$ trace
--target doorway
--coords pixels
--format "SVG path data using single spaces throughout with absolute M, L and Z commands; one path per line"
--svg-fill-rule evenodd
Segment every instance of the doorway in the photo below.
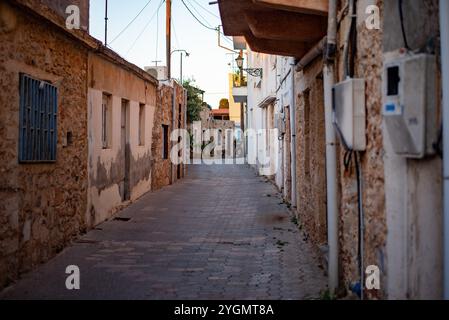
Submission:
M 178 113 L 178 129 L 180 129 L 183 127 L 182 124 L 182 104 L 179 104 Z M 182 179 L 182 164 L 178 164 L 177 167 L 177 178 L 178 180 Z M 178 152 L 178 157 L 182 157 L 182 155 L 183 149 L 179 151 Z M 180 143 L 182 142 L 182 138 L 180 137 L 178 137 L 178 143 Z
M 122 99 L 121 110 L 121 149 L 123 162 L 123 178 L 120 189 L 122 201 L 126 201 L 130 200 L 130 146 L 129 142 L 130 132 L 129 133 L 130 127 L 129 116 L 130 104 L 128 100 Z

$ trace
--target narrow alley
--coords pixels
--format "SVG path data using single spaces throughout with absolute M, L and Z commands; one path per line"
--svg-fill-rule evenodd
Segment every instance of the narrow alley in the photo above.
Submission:
M 316 252 L 301 231 L 294 218 L 271 182 L 262 177 L 257 176 L 254 170 L 245 165 L 227 165 L 223 166 L 189 166 L 187 178 L 176 184 L 146 195 L 111 219 L 77 240 L 54 259 L 25 276 L 15 285 L 3 292 L 0 299 L 189 299 L 228 299 L 232 300 L 263 299 L 319 299 L 326 287 L 327 281 Z M 66 290 L 66 267 L 74 264 L 80 268 L 80 290 Z

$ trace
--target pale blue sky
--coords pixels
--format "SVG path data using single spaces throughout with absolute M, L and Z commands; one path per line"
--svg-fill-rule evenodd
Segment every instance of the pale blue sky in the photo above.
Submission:
M 172 49 L 185 49 L 192 55 L 188 58 L 184 58 L 184 79 L 193 77 L 199 87 L 206 91 L 205 100 L 215 108 L 221 98 L 228 98 L 228 73 L 230 69 L 228 64 L 233 60 L 229 52 L 217 46 L 217 33 L 201 26 L 190 14 L 184 6 L 181 0 L 172 0 L 173 29 Z M 152 0 L 135 22 L 118 38 L 114 42 L 110 43 L 138 13 L 147 4 L 148 0 L 109 0 L 108 42 L 111 48 L 123 57 L 142 68 L 153 64 L 153 60 L 162 60 L 162 65 L 166 65 L 165 50 L 165 3 L 159 8 L 159 20 L 155 14 L 162 0 Z M 184 0 L 198 18 L 214 28 L 220 24 L 218 5 L 209 5 L 210 0 Z M 90 33 L 99 40 L 104 41 L 104 22 L 105 0 L 91 0 L 90 21 Z M 179 53 L 174 53 L 172 63 L 172 76 L 179 79 L 180 59 Z M 153 20 L 143 32 L 145 26 L 153 16 Z M 222 40 L 223 44 L 231 46 L 229 42 Z M 212 14 L 204 10 L 201 6 L 212 12 Z M 136 41 L 138 34 L 142 34 L 140 38 Z

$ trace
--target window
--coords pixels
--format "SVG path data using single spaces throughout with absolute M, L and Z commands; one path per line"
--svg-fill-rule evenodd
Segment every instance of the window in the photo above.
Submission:
M 163 158 L 164 160 L 169 158 L 169 126 L 167 125 L 162 125 L 163 133 Z
M 102 104 L 102 145 L 103 149 L 110 149 L 112 146 L 112 98 L 111 94 L 103 93 Z
M 398 65 L 393 67 L 389 67 L 387 70 L 388 85 L 387 86 L 387 95 L 390 96 L 394 96 L 398 95 L 399 92 L 400 74 Z
M 20 105 L 19 110 L 20 114 L 19 153 L 19 163 L 36 162 L 55 162 L 57 149 L 57 120 L 58 106 L 57 97 L 58 93 L 56 87 L 46 82 L 34 79 L 21 73 L 20 78 Z
M 146 105 L 144 104 L 140 104 L 139 109 L 139 126 L 138 130 L 139 140 L 139 145 L 141 146 L 145 146 L 145 115 Z

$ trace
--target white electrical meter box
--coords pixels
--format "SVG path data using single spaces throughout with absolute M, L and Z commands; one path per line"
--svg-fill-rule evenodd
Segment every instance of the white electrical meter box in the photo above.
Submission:
M 409 158 L 419 159 L 435 153 L 433 144 L 437 141 L 439 127 L 437 123 L 436 92 L 436 60 L 434 55 L 424 54 L 414 54 L 392 59 L 384 62 L 383 89 L 383 113 L 384 121 L 394 151 L 399 155 Z
M 350 78 L 333 86 L 333 122 L 345 148 L 355 151 L 366 151 L 366 121 L 365 98 L 365 83 L 364 79 L 354 79 Z

